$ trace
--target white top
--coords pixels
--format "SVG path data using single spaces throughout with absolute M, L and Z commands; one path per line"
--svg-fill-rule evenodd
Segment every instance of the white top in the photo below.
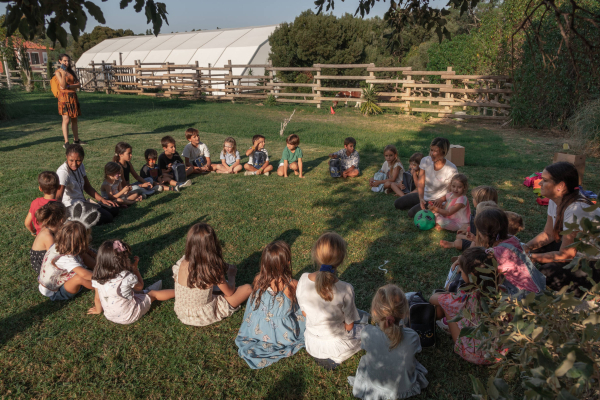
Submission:
M 447 192 L 452 178 L 458 171 L 456 166 L 450 161 L 446 159 L 445 165 L 439 170 L 435 171 L 433 162 L 430 156 L 422 158 L 419 168 L 425 172 L 425 177 L 424 200 L 427 201 L 434 201 L 444 196 Z
M 566 224 L 575 222 L 575 217 L 581 226 L 582 217 L 583 219 L 585 217 L 593 221 L 594 216 L 600 216 L 600 209 L 596 209 L 596 210 L 590 213 L 584 211 L 583 208 L 588 208 L 591 206 L 583 202 L 576 201 L 567 207 L 564 212 L 563 225 L 563 230 L 568 229 Z M 549 200 L 548 209 L 548 216 L 552 217 L 553 223 L 553 227 L 556 222 L 557 212 L 557 205 L 553 200 Z
M 391 170 L 395 169 L 396 167 L 400 167 L 400 170 L 396 179 L 394 182 L 397 183 L 402 183 L 403 173 L 404 169 L 402 164 L 398 159 L 391 169 L 390 168 L 387 161 L 384 162 L 381 169 L 381 172 L 385 173 L 388 178 L 392 177 L 391 176 Z M 389 173 L 390 175 L 387 174 Z
M 74 203 L 80 201 L 85 201 L 84 192 L 84 185 L 85 181 L 84 179 L 86 175 L 85 168 L 82 163 L 76 171 L 72 171 L 68 166 L 66 161 L 58 168 L 56 172 L 59 178 L 59 184 L 66 187 L 65 188 L 62 199 L 62 203 L 67 207 L 71 206 Z
M 137 316 L 139 312 L 133 288 L 138 282 L 137 276 L 129 271 L 122 271 L 119 275 L 103 284 L 100 284 L 97 280 L 92 280 L 92 286 L 98 290 L 99 298 L 103 308 L 105 317 L 109 320 L 116 323 L 128 323 L 132 322 L 132 316 Z
M 190 143 L 185 146 L 182 153 L 182 157 L 187 157 L 191 161 L 195 160 L 201 156 L 209 158 L 210 157 L 210 153 L 206 144 L 200 142 L 197 148 Z
M 85 268 L 80 258 L 75 256 L 68 255 L 64 255 L 59 258 L 55 261 L 56 266 L 60 269 L 65 271 L 68 273 L 72 273 L 74 268 L 81 267 Z M 54 243 L 48 250 L 45 258 L 53 259 L 59 255 L 56 248 Z M 41 284 L 39 284 L 39 290 L 41 294 L 47 297 L 53 296 L 56 292 L 48 289 Z
M 254 164 L 253 159 L 254 152 L 249 156 L 249 160 L 248 163 L 252 165 Z M 258 150 L 264 152 L 266 156 L 266 161 L 269 161 L 268 150 L 267 152 L 266 148 L 261 149 L 263 150 Z
M 223 151 L 221 151 L 220 156 L 220 160 L 225 160 L 228 165 L 232 165 L 233 164 L 238 160 L 240 160 L 240 156 L 239 151 L 235 150 L 235 154 L 230 153 L 226 153 Z

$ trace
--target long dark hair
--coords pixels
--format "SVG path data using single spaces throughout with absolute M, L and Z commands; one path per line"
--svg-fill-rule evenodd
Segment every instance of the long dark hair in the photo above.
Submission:
M 484 292 L 488 292 L 487 287 L 495 288 L 495 274 L 482 272 L 476 268 L 482 269 L 491 266 L 493 262 L 492 259 L 494 257 L 492 252 L 486 252 L 486 249 L 482 247 L 472 247 L 465 250 L 459 258 L 459 267 L 467 276 L 472 275 L 476 277 L 476 282 L 470 282 L 479 285 Z M 469 282 L 465 282 L 464 286 L 469 285 Z M 492 279 L 485 279 L 481 277 L 487 277 Z
M 479 246 L 489 247 L 493 246 L 495 242 L 508 239 L 508 218 L 506 214 L 503 210 L 496 208 L 484 208 L 482 211 L 478 212 L 475 218 L 475 224 L 477 231 L 476 244 Z M 480 236 L 486 243 L 480 243 Z
M 255 302 L 254 307 L 255 311 L 260 306 L 262 294 L 270 287 L 273 281 L 279 290 L 279 285 L 288 283 L 292 281 L 291 260 L 291 250 L 288 244 L 283 241 L 276 241 L 267 245 L 263 250 L 260 263 L 260 272 L 254 279 L 252 286 L 254 291 L 253 297 Z M 296 303 L 295 287 L 289 286 L 290 299 L 292 303 Z M 277 289 L 276 293 L 280 292 Z
M 545 170 L 550 174 L 555 185 L 564 182 L 567 193 L 563 195 L 560 204 L 557 208 L 556 214 L 556 218 L 554 226 L 554 234 L 556 242 L 560 239 L 559 233 L 563 230 L 564 220 L 564 212 L 569 206 L 575 202 L 583 202 L 589 205 L 593 204 L 586 198 L 580 195 L 580 191 L 576 189 L 579 185 L 579 175 L 577 169 L 573 164 L 566 162 L 557 162 L 546 167 Z
M 132 146 L 125 142 L 119 142 L 115 147 L 115 152 L 113 157 L 113 161 L 117 163 L 120 163 L 120 155 L 125 153 L 127 149 L 132 149 Z
M 68 54 L 64 53 L 62 54 L 60 54 L 58 58 L 59 61 L 66 57 L 69 59 L 69 64 L 66 70 L 69 73 L 72 75 L 75 83 L 79 83 L 79 81 L 77 75 L 73 70 L 71 66 L 71 58 Z
M 228 265 L 225 262 L 222 255 L 222 249 L 214 229 L 210 225 L 203 223 L 198 223 L 191 227 L 187 234 L 185 254 L 185 259 L 189 262 L 187 286 L 193 288 L 207 289 L 224 282 L 224 276 L 228 269 Z
M 119 240 L 107 240 L 99 247 L 96 259 L 96 264 L 93 271 L 92 279 L 95 280 L 101 284 L 103 284 L 116 277 L 123 271 L 128 271 L 133 273 L 133 269 L 130 260 L 131 250 L 129 245 Z

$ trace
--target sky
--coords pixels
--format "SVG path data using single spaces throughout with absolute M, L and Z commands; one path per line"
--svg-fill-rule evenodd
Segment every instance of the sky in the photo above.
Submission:
M 166 4 L 167 8 L 169 25 L 163 25 L 160 33 L 182 32 L 201 29 L 206 30 L 221 28 L 235 28 L 278 24 L 284 22 L 292 22 L 303 11 L 314 8 L 314 0 L 163 0 L 159 0 Z M 109 0 L 105 2 L 98 0 L 91 0 L 102 9 L 106 22 L 105 26 L 115 29 L 132 29 L 136 34 L 145 32 L 152 25 L 147 25 L 144 12 L 136 13 L 133 8 L 134 0 L 124 11 L 119 8 L 119 0 Z M 334 15 L 340 16 L 346 13 L 354 14 L 359 0 L 348 0 L 344 2 L 337 0 L 335 4 Z M 389 1 L 385 2 L 379 1 L 372 10 L 370 16 L 378 16 L 382 17 L 389 5 Z M 90 33 L 95 26 L 100 24 L 88 14 L 88 21 L 85 31 Z M 449 0 L 430 0 L 433 7 L 444 7 Z M 1 5 L 0 12 L 5 13 L 6 5 Z

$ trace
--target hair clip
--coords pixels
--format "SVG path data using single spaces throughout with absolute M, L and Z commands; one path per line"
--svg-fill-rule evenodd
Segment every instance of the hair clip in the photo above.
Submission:
M 486 254 L 490 255 L 494 255 L 494 250 L 491 248 L 487 248 L 485 251 Z
M 500 240 L 500 236 L 501 235 L 497 234 L 496 239 L 496 241 L 499 241 Z
M 322 264 L 319 271 L 324 272 L 335 273 L 335 271 L 332 265 L 330 265 Z
M 395 322 L 395 318 L 391 315 L 386 317 L 386 327 L 392 326 Z
M 119 240 L 115 240 L 113 243 L 113 249 L 118 251 L 119 252 L 124 252 L 126 249 L 122 242 Z

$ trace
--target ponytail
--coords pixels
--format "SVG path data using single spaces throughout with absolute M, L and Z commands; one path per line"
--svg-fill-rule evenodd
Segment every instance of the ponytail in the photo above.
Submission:
M 324 300 L 329 302 L 333 300 L 333 288 L 334 284 L 339 280 L 334 273 L 330 272 L 318 271 L 316 274 L 315 284 L 317 292 Z
M 371 307 L 372 320 L 390 340 L 389 350 L 393 349 L 399 345 L 403 339 L 403 330 L 401 326 L 408 310 L 408 302 L 402 290 L 397 285 L 389 284 L 378 289 L 373 299 Z
M 338 280 L 336 273 L 336 268 L 343 263 L 345 258 L 347 245 L 341 236 L 334 232 L 328 232 L 321 235 L 313 247 L 312 252 L 312 257 L 315 263 L 319 268 L 316 274 L 315 285 L 318 294 L 326 301 L 333 301 L 333 286 Z

